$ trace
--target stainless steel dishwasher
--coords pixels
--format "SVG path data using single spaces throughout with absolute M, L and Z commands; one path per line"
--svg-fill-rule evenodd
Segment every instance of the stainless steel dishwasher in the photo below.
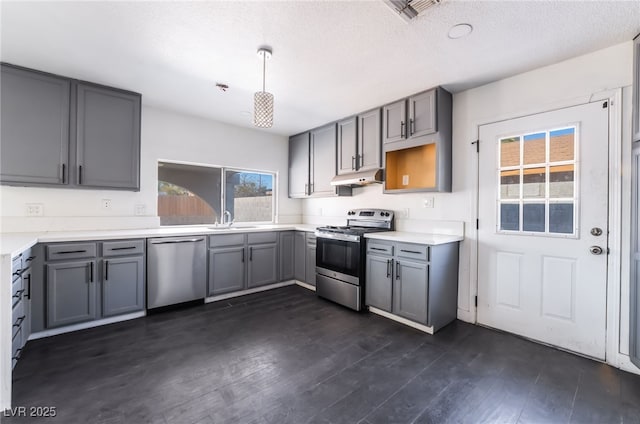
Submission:
M 177 237 L 155 238 L 147 240 L 147 309 L 155 308 L 204 298 L 206 293 L 206 243 L 203 235 L 193 237 Z

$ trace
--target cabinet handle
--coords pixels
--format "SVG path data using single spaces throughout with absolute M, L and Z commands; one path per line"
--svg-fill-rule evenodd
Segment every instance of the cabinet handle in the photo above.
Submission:
M 109 261 L 105 261 L 105 280 L 108 280 L 109 265 Z
M 415 121 L 412 119 L 410 119 L 409 131 L 409 135 L 412 136 L 414 134 L 415 130 Z
M 20 317 L 19 317 L 13 325 L 13 327 L 20 327 L 23 321 L 25 320 L 26 316 L 24 315 Z
M 387 263 L 386 276 L 387 278 L 390 277 L 391 273 L 390 268 L 392 268 L 392 260 L 389 260 L 388 258 Z
M 78 168 L 78 184 L 82 185 L 82 165 L 79 165 Z
M 13 358 L 11 359 L 16 360 L 20 359 L 22 350 L 24 349 L 20 348 L 16 350 L 16 356 L 11 357 Z
M 245 261 L 245 250 L 243 247 L 242 252 L 242 263 L 246 262 Z
M 252 261 L 252 249 L 254 248 L 250 247 L 249 248 L 249 261 Z
M 29 262 L 33 260 L 34 258 L 35 260 L 35 256 L 31 256 L 27 258 L 26 257 L 25 262 Z
M 31 299 L 31 274 L 28 274 L 25 278 L 27 279 L 28 285 L 27 284 L 28 291 L 26 295 L 25 296 L 27 299 Z
M 94 280 L 94 263 L 92 262 L 90 262 L 90 282 L 92 283 Z
M 72 250 L 70 251 L 64 251 L 56 252 L 56 254 L 68 254 L 81 253 L 85 253 L 88 251 L 84 250 Z
M 352 156 L 352 170 L 355 170 L 356 164 L 356 156 Z
M 356 158 L 357 156 L 356 166 L 358 169 L 362 168 L 363 164 L 363 155 L 357 155 Z
M 22 295 L 25 291 L 25 289 L 21 289 L 17 291 L 16 292 L 12 297 L 13 298 L 20 299 Z
M 137 247 L 135 246 L 128 246 L 126 247 L 118 247 L 109 249 L 109 250 L 114 251 L 127 250 L 134 249 Z
M 387 249 L 374 247 L 370 247 L 370 250 L 385 251 L 386 253 Z
M 405 122 L 403 121 L 401 121 L 401 138 L 405 138 Z
M 401 249 L 400 251 L 406 253 L 416 254 L 420 254 L 423 253 L 419 251 L 407 250 Z
M 62 173 L 62 183 L 65 184 L 66 184 L 66 164 L 63 163 L 61 167 Z
M 400 263 L 398 260 L 396 263 L 396 280 L 399 280 L 400 278 Z
M 14 271 L 12 275 L 15 276 L 19 277 L 22 273 L 22 270 L 19 270 L 15 272 Z

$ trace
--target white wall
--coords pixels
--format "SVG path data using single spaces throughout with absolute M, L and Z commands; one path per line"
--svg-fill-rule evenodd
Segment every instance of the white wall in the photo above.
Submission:
M 475 322 L 475 308 L 472 301 L 476 291 L 475 262 L 476 233 L 475 228 L 476 209 L 477 159 L 475 148 L 470 143 L 478 138 L 478 125 L 566 106 L 587 102 L 607 90 L 630 86 L 632 82 L 632 41 L 462 92 L 454 94 L 453 105 L 453 193 L 384 195 L 381 185 L 356 189 L 352 198 L 310 199 L 303 201 L 303 222 L 315 223 L 322 219 L 340 219 L 350 207 L 365 207 L 388 208 L 400 213 L 404 209 L 409 209 L 409 220 L 397 219 L 397 226 L 401 229 L 419 230 L 425 227 L 430 220 L 459 220 L 465 223 L 465 241 L 461 244 L 459 295 L 459 319 Z M 622 300 L 621 321 L 628 321 L 628 272 L 622 271 L 623 280 L 611 282 L 621 285 Z M 629 119 L 624 119 L 623 170 L 629 171 L 628 163 L 630 159 Z M 434 209 L 426 209 L 421 205 L 426 197 L 435 197 Z M 629 187 L 627 182 L 623 189 L 623 205 L 628 208 Z M 630 99 L 625 96 L 623 115 L 629 115 Z M 628 339 L 628 328 L 624 325 L 620 328 L 627 333 L 620 336 L 623 344 Z M 630 232 L 628 218 L 621 229 L 623 234 Z M 623 257 L 629 255 L 628 244 L 626 249 L 615 252 Z M 616 179 L 629 176 L 614 175 Z
M 247 128 L 243 128 L 146 106 L 142 109 L 141 192 L 54 189 L 48 188 L 0 187 L 0 213 L 3 232 L 101 229 L 145 228 L 158 226 L 157 209 L 157 161 L 160 159 L 272 171 L 277 173 L 278 211 L 278 221 L 282 223 L 300 222 L 301 209 L 300 202 L 287 197 L 287 172 L 288 146 L 286 137 Z M 26 218 L 26 203 L 40 203 L 44 205 L 44 217 Z M 101 209 L 101 199 L 112 199 L 112 208 L 108 210 Z M 146 212 L 144 216 L 135 216 L 135 205 L 145 205 Z

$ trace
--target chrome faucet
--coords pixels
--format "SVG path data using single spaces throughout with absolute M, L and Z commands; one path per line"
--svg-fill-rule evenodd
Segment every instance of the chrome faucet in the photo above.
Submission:
M 232 216 L 230 212 L 227 210 L 225 210 L 223 214 L 222 220 L 222 224 L 224 225 L 226 224 L 229 228 L 233 223 Z

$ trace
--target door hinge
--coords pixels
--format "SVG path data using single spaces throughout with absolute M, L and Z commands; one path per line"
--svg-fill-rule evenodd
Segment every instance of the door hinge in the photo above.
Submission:
M 479 153 L 479 140 L 477 140 L 471 143 L 473 146 L 475 143 L 476 147 L 476 152 Z
M 608 101 L 604 101 L 602 105 L 602 107 L 603 109 L 608 107 Z
M 475 299 L 475 306 L 477 309 L 478 305 L 478 297 L 476 294 Z
M 476 219 L 476 228 L 478 231 L 479 227 L 479 219 Z

